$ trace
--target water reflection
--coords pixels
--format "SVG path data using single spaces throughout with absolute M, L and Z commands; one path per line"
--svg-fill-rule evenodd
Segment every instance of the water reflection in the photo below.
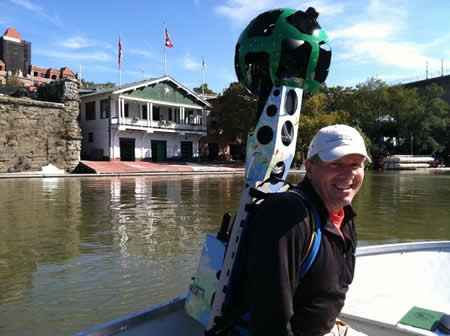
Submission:
M 371 245 L 377 243 L 390 243 L 419 240 L 450 239 L 450 174 L 432 174 L 424 172 L 413 172 L 407 173 L 402 171 L 387 173 L 371 173 L 365 181 L 363 187 L 354 202 L 354 206 L 358 213 L 357 221 L 360 245 Z
M 191 277 L 195 271 L 205 234 L 218 231 L 223 213 L 236 211 L 242 191 L 243 177 L 225 176 L 202 176 L 154 177 L 144 176 L 116 178 L 105 177 L 91 178 L 0 180 L 0 335 L 46 335 L 51 334 L 68 335 L 185 293 Z M 368 173 L 364 186 L 353 204 L 358 214 L 357 223 L 360 245 L 368 244 L 429 239 L 450 239 L 449 207 L 450 199 L 450 175 L 388 173 L 380 174 Z M 289 182 L 297 182 L 303 177 L 298 174 L 289 176 Z

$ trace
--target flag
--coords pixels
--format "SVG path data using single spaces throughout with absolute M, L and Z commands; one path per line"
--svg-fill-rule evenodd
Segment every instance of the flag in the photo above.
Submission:
M 202 68 L 206 68 L 206 64 L 204 60 L 204 58 L 202 58 Z
M 169 34 L 166 27 L 165 28 L 165 47 L 167 47 L 172 48 L 173 46 L 173 45 L 170 38 Z
M 119 48 L 118 59 L 119 69 L 121 69 L 121 65 L 122 53 L 122 44 L 120 36 L 119 37 L 119 46 L 118 44 Z

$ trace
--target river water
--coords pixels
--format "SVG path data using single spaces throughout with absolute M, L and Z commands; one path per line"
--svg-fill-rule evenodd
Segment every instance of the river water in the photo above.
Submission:
M 205 234 L 218 231 L 223 213 L 236 211 L 242 190 L 243 176 L 209 176 L 149 177 L 85 177 L 30 179 L 0 179 L 0 335 L 69 335 L 186 293 L 191 278 L 195 272 Z M 450 240 L 450 173 L 408 172 L 368 172 L 363 187 L 354 202 L 360 246 L 367 245 L 424 240 Z M 302 174 L 293 174 L 288 178 L 292 182 L 302 179 Z

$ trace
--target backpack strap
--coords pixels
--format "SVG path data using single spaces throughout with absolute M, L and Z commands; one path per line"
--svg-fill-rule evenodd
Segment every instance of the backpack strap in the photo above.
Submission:
M 312 226 L 313 230 L 306 254 L 303 257 L 301 261 L 300 274 L 300 278 L 303 279 L 306 275 L 315 259 L 319 250 L 321 242 L 322 234 L 321 224 L 320 220 L 320 216 L 317 209 L 309 198 L 302 190 L 297 188 L 286 191 L 296 195 L 300 198 L 302 204 L 307 211 L 309 220 Z
M 307 211 L 308 219 L 312 226 L 313 230 L 306 254 L 305 255 L 300 262 L 301 266 L 299 271 L 301 280 L 305 277 L 316 257 L 320 247 L 322 234 L 321 229 L 320 215 L 317 209 L 306 194 L 301 189 L 293 188 L 286 191 L 285 193 L 291 193 L 297 196 L 301 204 Z M 226 335 L 229 330 L 233 329 L 236 334 L 242 336 L 249 336 L 248 324 L 250 319 L 250 313 L 241 310 L 242 307 L 236 307 L 223 316 L 217 321 L 215 326 L 204 334 L 208 336 L 219 336 Z M 265 193 L 255 189 L 251 191 L 253 196 L 258 200 L 263 200 L 271 196 L 276 195 L 276 193 Z M 252 213 L 256 212 L 259 205 L 253 203 L 252 205 L 248 210 Z

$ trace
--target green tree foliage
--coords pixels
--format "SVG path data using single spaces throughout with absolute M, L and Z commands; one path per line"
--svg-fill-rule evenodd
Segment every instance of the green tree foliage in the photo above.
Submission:
M 450 152 L 450 111 L 449 104 L 441 99 L 444 90 L 436 85 L 431 85 L 420 92 L 416 89 L 402 86 L 389 86 L 379 79 L 371 78 L 353 88 L 336 87 L 332 88 L 325 87 L 309 99 L 303 98 L 297 144 L 296 165 L 302 162 L 306 156 L 309 144 L 313 136 L 320 128 L 337 123 L 342 123 L 355 127 L 361 132 L 373 159 L 375 166 L 382 166 L 382 160 L 385 155 L 394 154 L 411 154 L 411 137 L 413 137 L 413 153 L 417 155 L 430 155 L 434 152 L 437 156 L 448 159 Z M 248 130 L 256 126 L 257 102 L 255 97 L 250 95 L 237 83 L 232 83 L 220 98 L 223 108 L 223 121 L 219 127 L 223 128 L 225 134 L 241 138 L 245 142 Z
M 390 115 L 389 102 L 389 86 L 379 79 L 371 78 L 365 82 L 357 85 L 350 98 L 347 102 L 348 103 L 347 107 L 349 111 L 352 124 L 360 127 L 367 135 L 372 142 L 376 142 L 382 140 L 382 135 L 380 131 L 381 124 L 381 120 Z
M 256 121 L 257 109 L 257 97 L 248 93 L 239 83 L 234 82 L 227 88 L 219 98 L 219 102 L 221 107 L 221 118 L 217 128 L 223 129 L 223 134 L 228 136 L 241 142 L 246 143 L 249 130 L 255 127 L 257 120 Z
M 210 89 L 208 88 L 208 84 L 206 83 L 203 84 L 199 86 L 201 87 L 195 88 L 193 90 L 194 92 L 199 93 L 203 93 L 202 91 L 202 87 L 204 91 L 204 94 L 216 95 L 216 93 Z
M 96 83 L 92 81 L 86 81 L 82 79 L 81 81 L 82 83 L 82 87 L 102 88 L 112 88 L 116 86 L 116 84 L 112 82 L 100 83 Z
M 337 90 L 325 88 L 308 99 L 303 100 L 300 119 L 299 134 L 297 140 L 297 153 L 296 158 L 297 164 L 303 162 L 306 157 L 309 144 L 318 130 L 326 126 L 338 123 L 348 124 L 349 114 L 347 111 L 342 108 L 345 104 L 343 100 L 333 98 L 338 96 L 343 98 L 345 94 L 339 87 Z
M 416 108 L 413 121 L 410 124 L 411 133 L 414 137 L 413 148 L 418 154 L 430 154 L 434 152 L 442 153 L 447 149 L 448 152 L 449 125 L 450 111 L 448 103 L 441 99 L 445 90 L 435 84 L 426 87 L 420 98 L 419 103 Z
M 6 79 L 5 87 L 18 87 L 23 86 L 23 83 L 15 76 L 9 76 L 7 80 Z

